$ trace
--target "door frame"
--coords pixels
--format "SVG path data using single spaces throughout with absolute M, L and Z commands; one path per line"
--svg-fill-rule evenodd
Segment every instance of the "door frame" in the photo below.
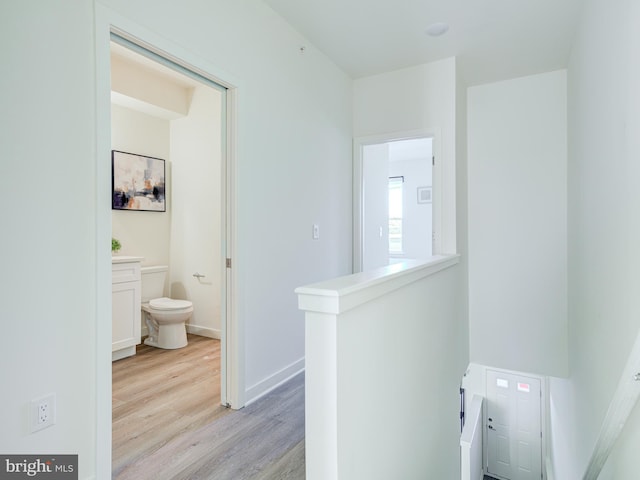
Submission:
M 379 144 L 396 141 L 424 138 L 432 138 L 432 155 L 437 159 L 442 159 L 440 135 L 439 129 L 435 128 L 395 132 L 368 136 L 355 137 L 353 141 L 353 236 L 353 264 L 352 269 L 354 274 L 362 271 L 364 250 L 364 204 L 363 197 L 364 193 L 363 176 L 363 146 Z M 433 227 L 434 237 L 432 255 L 443 253 L 442 244 L 442 176 L 443 172 L 442 161 L 436 161 L 433 167 L 432 193 Z
M 541 440 L 541 462 L 542 480 L 547 480 L 546 463 L 546 458 L 548 454 L 547 445 L 548 419 L 548 404 L 549 400 L 548 391 L 548 377 L 529 373 L 485 366 L 483 368 L 483 388 L 485 400 L 483 408 L 483 473 L 487 474 L 488 470 L 489 451 L 488 450 L 488 409 L 487 382 L 487 371 L 490 370 L 495 372 L 518 376 L 530 377 L 540 381 L 541 396 L 540 407 L 540 423 L 542 435 Z
M 233 77 L 161 36 L 150 31 L 102 5 L 95 3 L 96 138 L 95 167 L 96 261 L 96 310 L 95 314 L 96 380 L 95 416 L 96 420 L 96 478 L 110 478 L 112 465 L 111 451 L 112 445 L 111 310 L 111 251 L 108 244 L 111 233 L 110 184 L 111 176 L 109 155 L 111 150 L 110 52 L 111 32 L 177 64 L 226 88 L 226 151 L 223 156 L 221 172 L 222 179 L 222 234 L 221 265 L 225 265 L 227 258 L 232 259 L 234 268 L 225 268 L 222 273 L 221 364 L 221 401 L 235 409 L 242 408 L 245 402 L 244 353 L 244 331 L 237 315 L 237 301 L 236 294 L 237 276 L 235 272 L 237 236 L 236 231 L 236 173 L 238 90 L 242 87 Z

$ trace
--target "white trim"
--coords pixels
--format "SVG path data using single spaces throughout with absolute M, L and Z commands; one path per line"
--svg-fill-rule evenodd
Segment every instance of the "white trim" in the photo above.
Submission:
M 479 480 L 483 478 L 484 474 L 483 455 L 482 448 L 484 397 L 480 395 L 475 394 L 472 399 L 470 408 L 466 414 L 467 421 L 463 429 L 460 440 L 461 456 L 461 480 Z M 476 438 L 480 440 L 481 444 L 478 452 L 477 448 Z M 479 471 L 477 470 L 478 462 L 480 467 Z
M 305 370 L 305 358 L 303 357 L 272 375 L 253 385 L 247 389 L 246 396 L 247 400 L 245 405 L 249 405 L 272 391 L 300 373 Z
M 223 87 L 229 89 L 236 89 L 238 82 L 234 81 L 232 76 L 190 52 L 162 37 L 157 35 L 143 27 L 109 10 L 111 20 L 109 24 L 109 34 L 113 33 L 120 37 L 149 51 L 175 64 Z
M 221 332 L 226 341 L 222 343 L 222 362 L 221 367 L 227 372 L 226 381 L 221 387 L 221 396 L 231 408 L 238 409 L 245 406 L 245 367 L 244 324 L 237 315 L 237 275 L 239 260 L 237 253 L 237 204 L 236 200 L 237 184 L 237 134 L 238 130 L 237 119 L 237 113 L 239 109 L 238 88 L 228 88 L 226 98 L 227 103 L 226 108 L 227 119 L 226 160 L 223 164 L 223 178 L 227 180 L 223 188 L 223 196 L 226 224 L 222 240 L 224 259 L 228 258 L 232 259 L 232 268 L 224 268 L 221 285 L 226 286 L 222 296 L 222 313 Z
M 363 222 L 364 206 L 362 201 L 363 189 L 363 146 L 372 145 L 395 141 L 425 138 L 432 138 L 432 154 L 438 159 L 442 159 L 441 148 L 441 138 L 440 129 L 432 128 L 359 137 L 354 138 L 353 143 L 353 267 L 353 273 L 361 272 L 363 263 Z M 435 233 L 435 241 L 433 247 L 433 255 L 443 253 L 442 243 L 442 162 L 437 160 L 433 170 L 433 229 Z M 455 226 L 455 218 L 451 219 Z M 456 249 L 452 249 L 449 253 L 453 253 Z
M 221 330 L 192 324 L 186 324 L 186 329 L 187 333 L 206 337 L 216 339 L 221 339 Z
M 96 95 L 96 140 L 95 164 L 96 172 L 95 198 L 96 219 L 96 320 L 94 341 L 96 353 L 96 385 L 95 438 L 96 478 L 104 479 L 111 478 L 112 464 L 112 348 L 111 344 L 112 304 L 110 283 L 112 266 L 107 241 L 111 237 L 110 184 L 110 163 L 109 154 L 111 149 L 110 62 L 110 47 L 109 14 L 101 5 L 96 3 L 95 7 Z
M 637 336 L 621 376 L 616 390 L 610 404 L 593 451 L 583 480 L 596 480 L 599 476 L 613 448 L 640 396 L 640 377 L 636 381 L 636 377 L 640 372 L 640 331 Z
M 310 285 L 297 288 L 295 292 L 298 296 L 298 308 L 304 311 L 330 314 L 335 315 L 340 314 L 388 293 L 459 263 L 459 255 L 449 255 L 447 256 L 434 256 L 426 260 L 414 260 L 397 263 L 369 271 L 357 273 Z
M 187 323 L 185 325 L 187 333 L 201 336 L 214 339 L 221 339 L 221 330 Z M 145 324 L 141 329 L 141 338 L 148 336 L 148 328 Z

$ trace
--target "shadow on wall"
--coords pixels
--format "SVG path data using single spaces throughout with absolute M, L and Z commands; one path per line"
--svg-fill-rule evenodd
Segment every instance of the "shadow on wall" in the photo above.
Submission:
M 170 297 L 175 299 L 188 300 L 187 294 L 187 290 L 182 282 L 176 282 L 171 284 L 171 293 Z

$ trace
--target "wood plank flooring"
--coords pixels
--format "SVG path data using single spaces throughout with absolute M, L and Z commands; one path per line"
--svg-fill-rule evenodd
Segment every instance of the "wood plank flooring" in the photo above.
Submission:
M 181 480 L 211 479 L 220 480 L 300 480 L 305 478 L 304 445 L 304 373 L 298 376 L 244 409 L 233 411 L 219 406 L 219 377 L 211 383 L 211 370 L 219 375 L 219 353 L 212 355 L 213 350 L 219 349 L 219 342 L 201 337 L 189 336 L 189 346 L 184 349 L 169 351 L 150 348 L 140 349 L 138 355 L 113 363 L 114 425 L 113 478 L 120 480 L 136 479 Z M 132 387 L 130 383 L 137 383 L 139 388 Z
M 112 474 L 115 479 L 125 466 L 152 453 L 169 441 L 185 432 L 195 430 L 230 412 L 220 405 L 220 341 L 206 337 L 188 335 L 189 345 L 183 349 L 167 350 L 142 345 L 138 346 L 136 355 L 112 363 L 113 442 L 112 453 Z
M 124 469 L 118 477 L 119 480 L 150 479 L 171 480 L 300 480 L 305 478 L 304 449 L 304 375 L 300 374 L 273 392 L 247 407 L 229 414 L 198 430 L 176 438 L 146 458 L 136 462 Z

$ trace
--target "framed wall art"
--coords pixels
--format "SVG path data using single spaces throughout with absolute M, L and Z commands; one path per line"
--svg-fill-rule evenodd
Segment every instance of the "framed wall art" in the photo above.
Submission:
M 157 158 L 114 150 L 112 150 L 112 210 L 128 210 L 166 212 L 165 189 L 165 161 Z

